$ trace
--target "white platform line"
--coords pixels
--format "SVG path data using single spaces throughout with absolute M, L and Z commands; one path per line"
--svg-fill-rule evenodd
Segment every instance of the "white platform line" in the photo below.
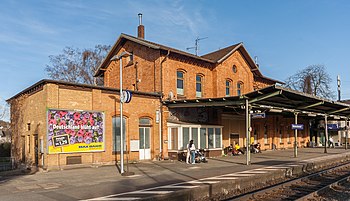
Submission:
M 82 201 L 122 201 L 126 200 L 124 201 L 133 200 L 139 200 L 142 198 L 140 197 L 125 197 L 121 198 L 121 197 L 110 198 L 104 197 L 99 197 L 101 198 L 96 198 L 85 200 Z
M 233 180 L 238 179 L 240 178 L 234 177 L 220 177 L 222 176 L 218 177 L 208 178 L 205 180 Z
M 208 183 L 209 184 L 213 184 L 221 182 L 219 181 L 208 181 L 200 180 L 202 181 L 197 180 L 195 181 L 191 181 L 187 183 L 189 183 L 204 184 Z
M 245 171 L 241 173 L 249 173 L 262 174 L 269 173 L 266 171 L 261 171 L 251 170 L 247 170 L 249 171 Z
M 155 189 L 168 188 L 175 188 L 179 189 L 184 188 L 186 189 L 199 187 L 198 185 L 190 186 L 182 186 L 180 185 L 189 184 L 213 184 L 221 182 L 220 180 L 232 180 L 239 179 L 243 177 L 247 177 L 254 176 L 257 174 L 262 174 L 267 173 L 270 171 L 290 168 L 292 166 L 297 166 L 299 165 L 290 164 L 292 165 L 287 165 L 282 167 L 276 166 L 272 166 L 254 169 L 240 172 L 238 172 L 222 175 L 215 177 L 206 178 L 198 180 L 177 183 L 170 185 L 154 187 L 137 191 L 127 192 L 118 194 L 110 195 L 103 197 L 88 199 L 84 201 L 95 201 L 102 200 L 100 201 L 106 200 L 104 201 L 115 200 L 135 200 L 140 199 L 142 198 L 134 197 L 122 197 L 116 198 L 119 196 L 137 194 L 163 194 L 172 192 L 174 191 L 154 191 Z M 132 175 L 134 176 L 129 176 L 131 177 L 142 176 L 140 175 Z M 190 167 L 191 169 L 195 169 L 200 167 Z
M 140 191 L 134 194 L 167 194 L 175 191 Z M 131 193 L 129 194 L 133 194 L 135 193 Z
M 127 176 L 129 178 L 138 177 L 142 175 L 138 175 L 137 174 L 133 175 Z
M 264 168 L 268 170 L 275 169 L 286 169 L 291 167 L 283 166 L 284 167 L 280 166 L 275 166 L 273 167 L 266 167 Z
M 244 177 L 248 177 L 253 176 L 256 174 L 243 173 L 237 172 L 239 173 L 234 173 L 227 175 L 224 176 L 229 176 Z
M 200 186 L 182 186 L 178 185 L 176 186 L 170 185 L 168 186 L 162 186 L 158 188 L 179 188 L 177 189 L 186 188 L 184 189 L 189 188 L 195 188 Z

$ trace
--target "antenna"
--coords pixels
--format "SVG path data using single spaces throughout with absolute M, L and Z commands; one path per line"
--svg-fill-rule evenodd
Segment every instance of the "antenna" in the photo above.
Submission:
M 341 84 L 340 75 L 338 75 L 337 78 L 337 82 L 338 96 L 338 100 L 340 103 L 341 97 Z
M 198 36 L 195 41 L 195 46 L 194 47 L 190 47 L 186 48 L 186 50 L 195 49 L 195 55 L 198 56 L 199 45 L 199 41 L 202 40 L 209 38 L 207 37 L 199 38 Z

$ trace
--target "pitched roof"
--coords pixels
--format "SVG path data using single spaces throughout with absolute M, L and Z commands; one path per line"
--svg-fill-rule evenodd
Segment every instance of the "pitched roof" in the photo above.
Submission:
M 95 77 L 101 74 L 103 70 L 105 70 L 110 62 L 110 59 L 114 56 L 115 52 L 117 52 L 126 41 L 131 41 L 136 43 L 147 47 L 150 48 L 158 50 L 163 50 L 168 51 L 196 59 L 211 63 L 216 63 L 209 59 L 203 58 L 199 56 L 183 51 L 177 49 L 162 45 L 152 42 L 139 38 L 125 34 L 122 33 L 119 37 L 116 42 L 112 47 L 107 55 L 95 73 Z
M 239 43 L 207 54 L 202 56 L 198 56 L 190 53 L 173 48 L 152 42 L 136 37 L 125 34 L 122 33 L 119 37 L 116 42 L 112 47 L 107 55 L 100 65 L 95 73 L 95 77 L 101 75 L 111 61 L 110 61 L 114 54 L 119 51 L 119 50 L 126 41 L 131 41 L 136 43 L 153 49 L 169 51 L 169 52 L 189 57 L 198 60 L 202 61 L 207 62 L 214 65 L 220 63 L 235 52 L 235 51 L 239 50 L 242 54 L 244 58 L 249 65 L 253 74 L 258 77 L 275 82 L 282 83 L 282 82 L 271 79 L 263 76 L 260 71 L 258 67 L 245 48 L 244 49 L 243 43 Z
M 202 56 L 201 57 L 209 59 L 214 61 L 218 61 L 219 60 L 230 53 L 233 50 L 240 46 L 243 43 L 239 43 L 219 50 L 217 51 L 212 52 Z

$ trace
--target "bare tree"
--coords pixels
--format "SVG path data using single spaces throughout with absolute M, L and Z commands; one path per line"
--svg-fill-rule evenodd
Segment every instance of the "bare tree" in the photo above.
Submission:
M 300 91 L 317 96 L 330 99 L 334 98 L 334 93 L 331 89 L 330 85 L 332 81 L 330 75 L 326 72 L 325 67 L 324 65 L 311 65 L 289 77 L 287 79 L 285 82 L 285 86 L 292 89 Z
M 0 120 L 7 121 L 9 120 L 9 113 L 10 109 L 8 103 L 0 97 Z
M 53 55 L 49 56 L 50 61 L 51 65 L 46 65 L 45 71 L 46 70 L 50 78 L 57 80 L 60 80 L 77 83 L 92 84 L 99 85 L 103 85 L 103 78 L 94 78 L 93 76 L 103 59 L 106 55 L 110 48 L 110 46 L 104 45 L 96 45 L 94 49 L 87 49 L 81 50 L 77 48 L 69 47 L 64 48 L 62 53 L 58 55 Z

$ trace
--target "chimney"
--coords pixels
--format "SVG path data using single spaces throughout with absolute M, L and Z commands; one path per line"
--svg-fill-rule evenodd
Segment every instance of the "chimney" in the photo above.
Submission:
M 138 33 L 138 38 L 144 39 L 144 26 L 142 24 L 142 13 L 139 13 L 138 16 L 139 16 L 139 20 Z

